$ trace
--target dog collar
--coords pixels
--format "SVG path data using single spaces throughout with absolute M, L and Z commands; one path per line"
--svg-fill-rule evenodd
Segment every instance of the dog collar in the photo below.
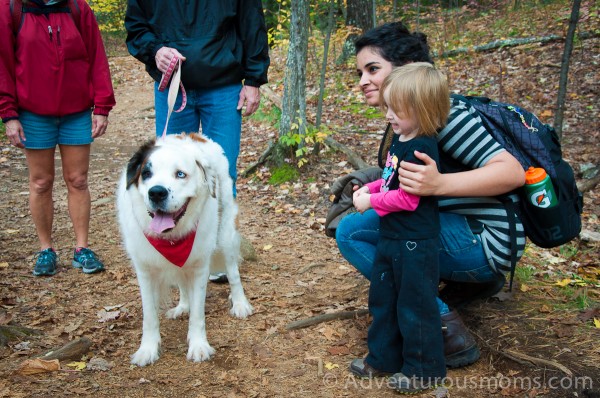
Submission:
M 154 237 L 144 234 L 150 244 L 166 259 L 173 264 L 179 267 L 183 266 L 189 257 L 192 249 L 196 234 L 195 230 L 186 236 L 176 241 Z

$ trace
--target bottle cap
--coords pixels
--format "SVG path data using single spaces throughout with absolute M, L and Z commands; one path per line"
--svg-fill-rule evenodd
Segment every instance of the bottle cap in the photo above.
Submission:
M 547 175 L 545 170 L 543 168 L 539 168 L 529 167 L 525 174 L 525 178 L 526 184 L 534 184 L 539 182 L 545 179 Z

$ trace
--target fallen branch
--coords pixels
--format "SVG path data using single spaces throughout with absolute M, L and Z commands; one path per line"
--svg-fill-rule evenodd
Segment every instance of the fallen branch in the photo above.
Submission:
M 362 160 L 362 158 L 358 154 L 348 147 L 336 141 L 330 136 L 325 139 L 325 143 L 330 147 L 343 153 L 347 156 L 349 163 L 357 170 L 370 167 L 371 165 Z
M 595 177 L 588 179 L 584 179 L 578 182 L 577 186 L 580 192 L 584 193 L 590 191 L 596 187 L 600 182 L 600 173 L 598 173 Z
M 72 341 L 60 348 L 49 352 L 40 358 L 46 360 L 50 360 L 57 359 L 61 361 L 64 360 L 79 360 L 82 356 L 88 352 L 92 344 L 91 340 L 83 336 L 82 338 Z
M 271 153 L 275 147 L 275 145 L 273 141 L 269 141 L 269 143 L 267 149 L 261 155 L 258 160 L 247 167 L 241 174 L 241 176 L 245 178 L 246 177 L 253 172 L 260 166 L 264 163 L 265 163 Z
M 342 319 L 348 319 L 355 318 L 366 315 L 369 313 L 368 309 L 359 309 L 361 310 L 349 311 L 341 311 L 332 313 L 322 314 L 308 318 L 303 319 L 289 323 L 286 327 L 287 330 L 294 330 L 303 328 L 314 325 L 319 323 L 326 322 L 333 320 Z
M 562 41 L 566 39 L 562 36 L 556 35 L 549 35 L 549 36 L 525 38 L 521 38 L 500 40 L 493 41 L 493 42 L 471 47 L 470 48 L 462 47 L 446 51 L 440 54 L 434 51 L 433 52 L 433 57 L 445 58 L 452 57 L 461 54 L 472 52 L 483 52 L 500 48 L 508 47 L 512 47 L 535 43 L 546 43 L 556 41 Z M 578 39 L 586 39 L 600 36 L 594 32 L 583 32 L 578 35 Z
M 20 325 L 0 325 L 0 346 L 4 346 L 8 344 L 9 341 L 18 340 L 28 336 L 41 334 L 41 332 L 37 330 L 28 328 Z
M 567 368 L 563 365 L 555 361 L 530 356 L 510 349 L 506 349 L 504 353 L 505 356 L 515 361 L 525 365 L 529 363 L 537 366 L 546 367 L 552 367 L 560 370 L 564 373 L 569 376 L 573 376 L 573 373 Z
M 509 349 L 498 350 L 493 347 L 485 340 L 480 336 L 472 331 L 471 331 L 480 341 L 484 343 L 489 350 L 499 355 L 526 366 L 531 366 L 550 367 L 561 370 L 564 373 L 569 376 L 573 376 L 573 373 L 563 365 L 555 361 L 535 357 Z

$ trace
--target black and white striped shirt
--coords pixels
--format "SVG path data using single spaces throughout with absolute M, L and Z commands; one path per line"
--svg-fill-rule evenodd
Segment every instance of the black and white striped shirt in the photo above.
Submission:
M 440 151 L 440 166 L 443 173 L 464 171 L 482 167 L 492 158 L 505 150 L 487 131 L 484 127 L 474 108 L 457 99 L 451 99 L 451 109 L 447 125 L 438 135 L 438 143 Z M 439 206 L 440 212 L 448 212 L 460 214 L 477 221 L 484 226 L 481 236 L 483 246 L 491 267 L 495 270 L 503 272 L 509 271 L 511 266 L 510 239 L 508 217 L 505 207 L 500 200 L 495 197 L 439 197 Z M 522 256 L 526 240 L 522 224 L 518 219 L 516 224 L 517 234 L 517 259 Z M 519 200 L 518 196 L 514 194 L 509 196 L 515 203 Z

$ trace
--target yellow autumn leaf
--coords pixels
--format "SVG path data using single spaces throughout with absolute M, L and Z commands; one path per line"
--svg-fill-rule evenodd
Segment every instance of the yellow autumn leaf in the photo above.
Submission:
M 324 366 L 327 370 L 331 370 L 337 368 L 339 368 L 339 365 L 337 364 L 327 362 L 327 363 L 324 364 Z
M 8 268 L 9 266 L 8 262 L 1 262 L 0 264 L 0 268 Z
M 263 247 L 263 251 L 267 251 L 271 249 L 273 246 L 274 245 L 266 245 Z
M 86 363 L 84 362 L 72 362 L 66 365 L 66 366 L 74 368 L 74 370 L 80 371 L 86 368 Z
M 524 284 L 523 283 L 520 287 L 520 289 L 522 292 L 526 292 L 532 289 L 528 286 Z
M 566 278 L 559 281 L 557 281 L 556 284 L 557 286 L 564 287 L 568 285 L 572 282 L 572 279 Z
M 550 307 L 545 304 L 544 304 L 540 307 L 539 311 L 542 313 L 550 313 L 552 311 Z
M 600 319 L 596 318 L 594 318 L 594 325 L 595 327 L 600 329 Z

